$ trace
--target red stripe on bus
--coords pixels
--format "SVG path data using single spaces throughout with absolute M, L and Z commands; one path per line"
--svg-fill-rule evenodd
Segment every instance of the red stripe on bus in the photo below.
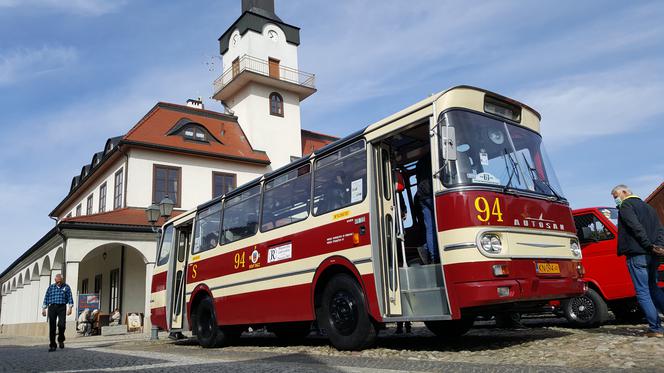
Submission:
M 486 191 L 463 191 L 442 194 L 436 197 L 437 225 L 438 231 L 442 231 L 475 226 L 502 226 L 537 229 L 550 231 L 565 232 L 576 234 L 576 230 L 570 208 L 566 205 L 536 198 L 504 194 Z
M 154 325 L 158 327 L 163 330 L 167 330 L 166 319 L 166 307 L 164 306 L 165 307 L 152 308 L 151 310 L 151 314 L 150 318 L 152 325 Z
M 166 273 L 166 271 L 153 275 L 151 287 L 151 292 L 153 293 L 161 291 L 166 290 L 167 271 Z
M 328 253 L 334 253 L 339 251 L 370 244 L 369 214 L 357 215 L 359 216 L 345 218 L 340 221 L 289 235 L 208 258 L 188 265 L 187 278 L 189 283 L 202 281 L 227 275 L 275 265 Z M 268 253 L 270 248 L 275 248 L 288 243 L 292 246 L 290 257 L 284 253 L 284 259 L 268 263 Z M 254 264 L 251 256 L 255 249 L 258 253 L 258 258 Z M 354 233 L 358 233 L 359 243 L 354 243 Z M 361 229 L 365 234 L 360 234 Z

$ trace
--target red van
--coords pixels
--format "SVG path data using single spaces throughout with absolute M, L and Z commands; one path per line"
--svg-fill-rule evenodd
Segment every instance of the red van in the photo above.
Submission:
M 618 209 L 613 207 L 595 207 L 574 210 L 573 215 L 583 255 L 582 263 L 585 269 L 584 281 L 588 284 L 588 291 L 582 296 L 565 300 L 560 303 L 560 310 L 569 321 L 575 325 L 588 327 L 597 326 L 608 320 L 608 313 L 610 309 L 618 320 L 633 320 L 641 318 L 642 314 L 636 301 L 634 288 L 627 268 L 624 256 L 617 256 L 617 227 Z M 664 280 L 664 266 L 660 266 L 659 279 L 661 287 Z

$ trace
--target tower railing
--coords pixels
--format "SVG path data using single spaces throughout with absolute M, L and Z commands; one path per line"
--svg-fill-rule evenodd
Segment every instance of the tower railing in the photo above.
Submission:
M 226 86 L 233 81 L 233 79 L 245 71 L 249 71 L 281 80 L 315 89 L 315 74 L 305 72 L 284 66 L 278 65 L 278 75 L 274 71 L 270 74 L 270 65 L 268 61 L 244 54 L 235 65 L 230 67 L 224 71 L 222 75 L 214 81 L 214 86 L 215 94 L 222 90 Z

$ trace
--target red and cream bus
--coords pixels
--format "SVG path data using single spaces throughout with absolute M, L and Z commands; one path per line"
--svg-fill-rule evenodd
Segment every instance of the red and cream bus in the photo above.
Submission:
M 518 102 L 474 87 L 459 86 L 435 95 L 268 174 L 165 224 L 152 284 L 152 324 L 171 331 L 191 329 L 204 348 L 229 343 L 248 327 L 265 326 L 280 338 L 306 337 L 314 321 L 337 349 L 359 349 L 372 345 L 378 330 L 388 322 L 421 321 L 437 336 L 463 335 L 470 327 L 475 316 L 541 308 L 548 301 L 583 294 L 581 255 L 572 215 L 542 145 L 538 112 Z M 431 220 L 424 219 L 418 199 L 418 184 L 428 180 L 435 211 Z M 440 261 L 427 264 L 425 234 L 427 226 L 435 233 Z

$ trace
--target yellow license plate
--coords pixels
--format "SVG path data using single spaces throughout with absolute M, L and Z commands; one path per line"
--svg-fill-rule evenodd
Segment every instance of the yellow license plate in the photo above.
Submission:
M 546 274 L 559 274 L 560 272 L 560 268 L 558 263 L 536 263 L 536 267 L 537 273 Z

